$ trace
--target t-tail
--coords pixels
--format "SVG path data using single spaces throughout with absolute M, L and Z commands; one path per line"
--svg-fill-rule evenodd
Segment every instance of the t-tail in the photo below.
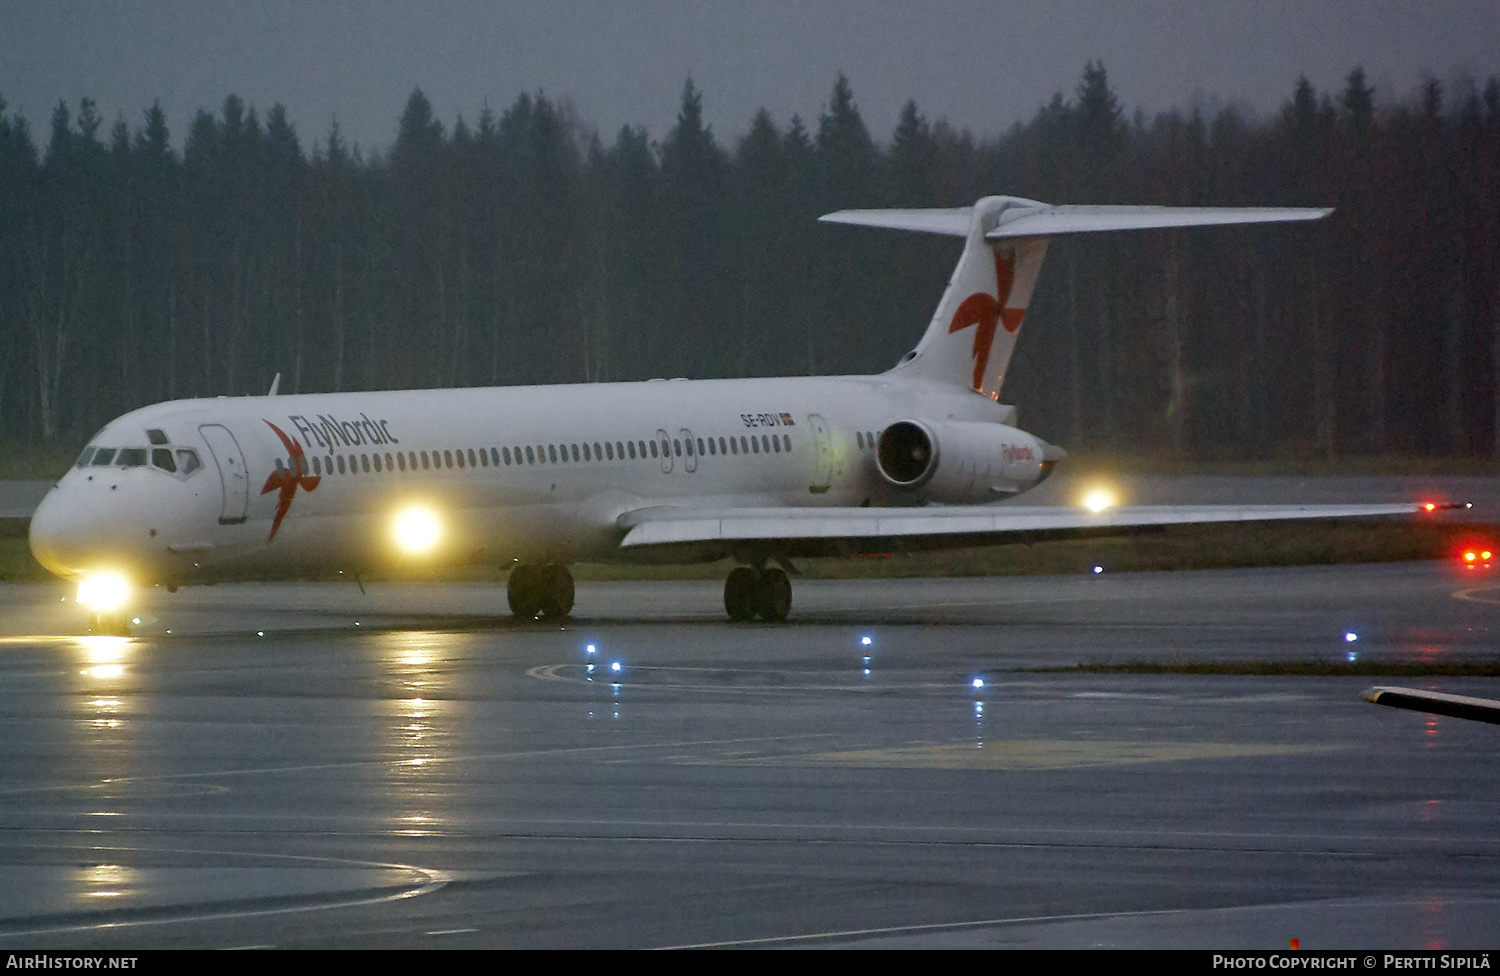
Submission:
M 894 369 L 898 373 L 967 387 L 996 401 L 1051 237 L 1091 232 L 1313 220 L 1331 213 L 1328 209 L 1125 206 L 1055 206 L 1023 198 L 993 195 L 965 208 L 900 210 L 845 210 L 823 216 L 822 221 L 965 237 L 965 248 L 931 322 L 918 345 Z

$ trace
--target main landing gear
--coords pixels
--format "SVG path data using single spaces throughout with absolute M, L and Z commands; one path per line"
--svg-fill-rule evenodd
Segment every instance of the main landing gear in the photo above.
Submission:
M 757 618 L 770 622 L 781 622 L 787 618 L 791 605 L 791 583 L 786 573 L 778 568 L 756 569 L 748 567 L 738 567 L 730 573 L 725 583 L 724 596 L 725 609 L 732 621 L 747 621 Z
M 573 578 L 565 566 L 551 564 L 545 565 L 519 564 L 511 572 L 507 587 L 508 602 L 513 614 L 520 619 L 532 619 L 539 616 L 551 619 L 562 618 L 569 615 L 574 604 L 575 590 Z

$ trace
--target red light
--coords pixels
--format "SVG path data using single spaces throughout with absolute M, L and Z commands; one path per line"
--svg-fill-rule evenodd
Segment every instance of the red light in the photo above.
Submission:
M 1429 502 L 1423 504 L 1422 507 L 1425 511 L 1430 512 L 1434 511 L 1436 507 L 1434 503 Z
M 1482 560 L 1488 562 L 1492 557 L 1492 553 L 1488 550 L 1483 550 L 1480 555 Z
M 1464 553 L 1464 559 L 1468 562 L 1473 562 L 1476 560 L 1477 556 L 1476 552 L 1469 550 Z

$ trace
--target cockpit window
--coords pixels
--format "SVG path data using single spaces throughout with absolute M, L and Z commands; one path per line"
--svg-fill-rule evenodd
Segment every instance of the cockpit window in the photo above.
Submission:
M 116 461 L 117 466 L 130 467 L 144 466 L 148 464 L 147 449 L 142 448 L 119 449 Z
M 202 466 L 199 456 L 196 451 L 189 449 L 177 449 L 175 453 L 178 467 L 181 473 L 185 475 L 193 473 Z
M 171 443 L 163 430 L 159 429 L 147 429 L 147 433 L 149 441 L 152 445 L 165 445 Z
M 112 462 L 115 453 L 115 449 L 107 448 L 98 448 L 95 452 L 92 462 L 92 466 L 108 466 Z
M 170 449 L 157 447 L 151 450 L 151 462 L 153 466 L 174 474 L 176 472 L 176 466 Z
M 81 468 L 89 465 L 93 455 L 95 448 L 91 446 L 85 448 L 78 459 L 75 466 Z

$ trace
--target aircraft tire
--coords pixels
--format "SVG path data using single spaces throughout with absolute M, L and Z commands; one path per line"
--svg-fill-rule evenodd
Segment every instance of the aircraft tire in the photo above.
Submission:
M 541 567 L 539 574 L 540 611 L 543 617 L 555 619 L 567 617 L 571 613 L 575 600 L 575 586 L 574 581 L 567 567 L 559 565 Z
M 534 619 L 541 610 L 541 589 L 540 568 L 529 564 L 519 564 L 512 570 L 507 583 L 507 596 L 510 609 L 518 619 Z
M 122 612 L 101 612 L 92 614 L 89 631 L 95 635 L 124 637 L 130 635 L 130 627 L 129 618 Z
M 757 592 L 759 577 L 756 571 L 748 567 L 739 567 L 731 571 L 726 580 L 724 592 L 724 603 L 727 614 L 732 621 L 742 622 L 752 620 L 756 616 Z
M 763 569 L 758 575 L 755 593 L 756 601 L 756 615 L 761 619 L 768 622 L 783 622 L 789 614 L 792 600 L 791 583 L 786 573 L 778 568 Z

